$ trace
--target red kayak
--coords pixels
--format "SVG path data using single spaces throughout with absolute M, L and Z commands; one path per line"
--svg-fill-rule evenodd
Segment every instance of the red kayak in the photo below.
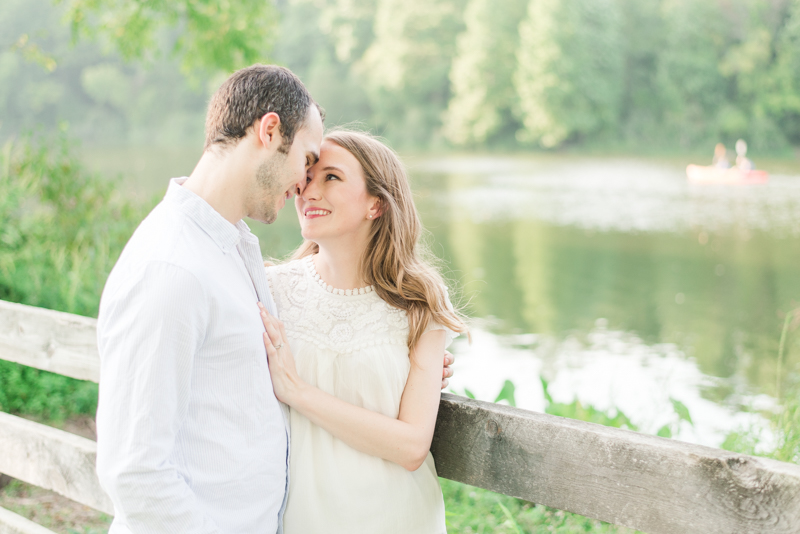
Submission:
M 712 166 L 702 166 L 691 164 L 687 166 L 687 177 L 690 182 L 700 184 L 748 185 L 759 184 L 763 184 L 768 182 L 769 176 L 767 172 L 763 170 L 742 170 L 735 167 L 726 169 Z

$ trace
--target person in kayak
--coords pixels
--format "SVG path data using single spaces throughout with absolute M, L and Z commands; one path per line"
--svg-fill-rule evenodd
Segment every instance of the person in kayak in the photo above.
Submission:
M 727 151 L 723 143 L 717 143 L 714 150 L 714 156 L 712 161 L 712 165 L 717 168 L 725 169 L 730 168 L 730 162 L 727 157 Z
M 747 145 L 745 141 L 741 139 L 738 139 L 735 145 L 735 148 L 737 155 L 735 162 L 736 163 L 736 167 L 743 171 L 748 171 L 756 169 L 753 161 L 746 157 L 747 149 Z

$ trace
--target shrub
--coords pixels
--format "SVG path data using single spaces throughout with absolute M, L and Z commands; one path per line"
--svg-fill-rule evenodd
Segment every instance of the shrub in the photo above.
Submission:
M 144 212 L 144 206 L 138 206 L 123 198 L 111 182 L 86 171 L 76 156 L 74 148 L 63 132 L 54 138 L 30 135 L 5 145 L 0 156 L 0 265 L 0 299 L 88 316 L 96 316 L 101 292 L 109 272 Z M 59 419 L 77 413 L 93 413 L 96 407 L 96 385 L 6 362 L 0 360 L 0 410 Z

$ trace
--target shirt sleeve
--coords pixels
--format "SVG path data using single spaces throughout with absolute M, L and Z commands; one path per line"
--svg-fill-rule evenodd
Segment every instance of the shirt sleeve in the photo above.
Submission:
M 101 484 L 113 500 L 117 519 L 135 533 L 218 533 L 216 523 L 205 513 L 188 483 L 180 474 L 172 458 L 177 434 L 188 410 L 193 366 L 208 324 L 209 308 L 202 286 L 194 276 L 181 268 L 165 262 L 151 262 L 144 267 L 140 275 L 131 281 L 116 281 L 116 291 L 104 296 L 98 322 L 98 343 L 101 359 L 101 371 L 97 420 L 98 443 L 97 471 Z

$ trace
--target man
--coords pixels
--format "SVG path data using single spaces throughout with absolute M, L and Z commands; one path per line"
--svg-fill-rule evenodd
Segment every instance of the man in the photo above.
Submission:
M 241 219 L 246 216 L 271 224 L 288 198 L 304 187 L 306 170 L 317 161 L 323 132 L 321 112 L 299 79 L 284 67 L 257 65 L 234 73 L 213 96 L 208 109 L 205 151 L 190 177 L 172 180 L 164 199 L 143 221 L 123 251 L 104 288 L 98 322 L 98 342 L 101 358 L 100 396 L 97 417 L 98 441 L 97 470 L 101 483 L 115 505 L 115 518 L 109 533 L 280 533 L 288 480 L 288 417 L 273 393 L 262 338 L 263 329 L 257 304 L 260 300 L 272 314 L 276 312 L 263 268 L 257 239 Z

